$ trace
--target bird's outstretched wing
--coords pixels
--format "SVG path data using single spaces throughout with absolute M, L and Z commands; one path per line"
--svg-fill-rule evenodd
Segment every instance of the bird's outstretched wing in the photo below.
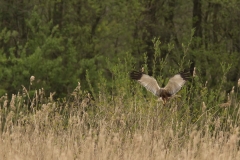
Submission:
M 158 95 L 160 88 L 155 78 L 152 77 L 146 74 L 144 74 L 141 72 L 136 71 L 132 71 L 130 74 L 131 79 L 137 80 L 137 81 L 149 91 L 153 93 L 154 95 L 158 96 Z
M 185 83 L 190 77 L 190 72 L 188 71 L 184 71 L 182 72 L 181 72 L 177 74 L 170 78 L 167 84 L 163 89 L 167 91 L 170 95 L 173 95 L 177 93 L 182 87 Z

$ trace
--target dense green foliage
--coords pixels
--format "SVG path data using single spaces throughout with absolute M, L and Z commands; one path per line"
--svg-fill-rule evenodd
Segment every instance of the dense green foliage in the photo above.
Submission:
M 4 146 L 1 150 L 0 157 L 9 157 L 21 154 L 25 157 L 32 157 L 40 159 L 57 159 L 57 158 L 44 158 L 48 153 L 51 157 L 55 154 L 66 153 L 75 157 L 67 159 L 91 159 L 83 154 L 92 155 L 92 159 L 97 159 L 99 154 L 108 155 L 103 149 L 107 150 L 121 159 L 126 155 L 137 155 L 141 158 L 145 154 L 145 159 L 167 155 L 164 159 L 202 159 L 198 157 L 219 157 L 225 159 L 233 159 L 228 157 L 239 157 L 239 127 L 240 111 L 239 107 L 240 71 L 240 3 L 236 0 L 127 0 L 112 1 L 108 0 L 99 1 L 95 0 L 41 0 L 23 1 L 0 0 L 0 133 L 0 146 Z M 139 70 L 144 67 L 145 72 L 155 77 L 162 87 L 166 84 L 170 76 L 186 68 L 192 70 L 196 66 L 196 73 L 177 95 L 181 96 L 173 98 L 165 105 L 157 101 L 155 97 L 143 87 L 129 78 L 129 72 L 133 70 Z M 60 147 L 59 153 L 46 151 Z M 108 157 L 103 159 L 117 159 Z M 148 149 L 149 155 L 144 151 Z M 143 142 L 140 146 L 138 141 Z M 133 150 L 138 153 L 132 154 Z
M 157 1 L 147 0 L 132 0 L 128 1 L 122 0 L 116 2 L 107 0 L 100 1 L 92 0 L 76 0 L 64 1 L 60 0 L 26 1 L 13 1 L 1 0 L 0 23 L 0 95 L 16 93 L 23 90 L 21 85 L 29 86 L 29 79 L 33 74 L 36 78 L 31 88 L 32 90 L 44 88 L 47 93 L 56 91 L 56 97 L 63 97 L 68 95 L 74 88 L 78 81 L 81 82 L 82 88 L 86 90 L 97 87 L 99 80 L 97 75 L 101 74 L 107 82 L 107 86 L 109 93 L 113 88 L 113 81 L 116 77 L 114 71 L 117 64 L 121 67 L 127 67 L 124 71 L 125 77 L 132 68 L 139 69 L 143 66 L 147 67 L 150 74 L 169 76 L 174 72 L 168 72 L 196 66 L 202 82 L 208 81 L 208 87 L 218 89 L 220 81 L 225 84 L 220 89 L 230 91 L 232 86 L 236 84 L 239 74 L 240 51 L 239 44 L 240 31 L 239 2 L 235 0 L 215 0 L 210 2 L 205 0 L 170 1 L 162 0 Z M 129 66 L 122 66 L 124 61 L 128 61 Z M 231 66 L 227 73 L 222 69 Z M 226 79 L 222 82 L 223 72 Z

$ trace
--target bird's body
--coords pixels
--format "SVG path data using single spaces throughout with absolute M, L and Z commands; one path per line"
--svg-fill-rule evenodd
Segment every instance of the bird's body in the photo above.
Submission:
M 187 71 L 180 72 L 169 79 L 168 83 L 167 84 L 164 88 L 159 87 L 158 83 L 157 83 L 156 79 L 148 75 L 141 72 L 136 71 L 132 71 L 130 74 L 131 79 L 136 80 L 149 91 L 153 93 L 156 96 L 160 98 L 162 98 L 164 105 L 168 100 L 168 99 L 177 93 L 182 87 L 185 83 L 190 77 L 190 72 L 185 72 Z

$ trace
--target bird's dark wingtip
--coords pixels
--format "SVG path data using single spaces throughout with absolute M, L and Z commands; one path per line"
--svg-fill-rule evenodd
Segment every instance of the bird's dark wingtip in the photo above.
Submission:
M 185 69 L 184 71 L 179 72 L 179 73 L 184 80 L 186 80 L 186 81 L 191 79 L 191 72 L 190 71 Z
M 130 78 L 134 80 L 138 80 L 141 79 L 143 73 L 138 71 L 134 71 L 130 72 Z

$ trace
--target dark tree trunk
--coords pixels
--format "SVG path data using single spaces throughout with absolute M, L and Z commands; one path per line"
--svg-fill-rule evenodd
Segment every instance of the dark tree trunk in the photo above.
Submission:
M 217 33 L 219 29 L 218 20 L 217 19 L 218 13 L 221 7 L 221 5 L 219 4 L 213 4 L 213 25 L 211 26 L 213 26 L 212 30 L 213 34 L 212 33 L 213 37 L 213 42 L 214 44 L 218 43 Z
M 174 9 L 176 4 L 176 0 L 171 0 L 169 1 L 168 2 L 168 6 L 169 10 L 167 16 L 165 18 L 165 22 L 167 26 L 166 26 L 168 29 L 170 35 L 168 40 L 167 39 L 166 43 L 169 43 L 171 39 L 170 38 L 172 38 L 173 39 L 175 43 L 177 48 L 181 47 L 180 46 L 177 36 L 177 32 L 176 34 L 173 18 L 174 18 Z
M 202 1 L 200 0 L 193 0 L 193 22 L 192 27 L 196 29 L 195 30 L 193 37 L 200 38 L 201 38 L 201 42 L 202 40 L 202 3 L 201 5 Z M 201 44 L 202 43 L 198 44 L 201 45 Z
M 205 26 L 204 30 L 204 39 L 203 43 L 205 47 L 206 50 L 208 48 L 208 44 L 210 39 L 210 32 L 207 26 L 206 28 Z M 204 17 L 204 23 L 203 21 L 204 25 L 205 25 L 209 22 L 208 21 L 211 11 L 210 12 L 211 4 L 209 1 L 207 8 L 207 10 Z
M 201 47 L 202 43 L 202 36 L 203 38 L 202 31 L 202 1 L 200 0 L 193 0 L 193 11 L 192 28 L 195 28 L 195 32 L 194 33 L 193 38 L 197 39 L 197 41 L 193 42 L 192 47 L 194 49 Z M 194 65 L 195 67 L 196 60 L 195 62 L 196 57 L 192 56 L 193 57 L 190 57 L 192 64 L 190 70 L 193 70 Z M 199 40 L 200 38 L 200 42 Z
M 147 63 L 149 71 L 149 74 L 152 74 L 152 65 L 154 57 L 154 51 L 152 39 L 156 36 L 155 31 L 155 25 L 157 21 L 156 18 L 156 10 L 157 12 L 156 4 L 151 4 L 156 2 L 150 2 L 148 5 L 149 8 L 147 12 L 146 13 L 146 18 L 148 18 L 148 23 L 146 27 L 146 30 L 144 38 L 144 43 L 146 44 L 146 48 L 145 50 L 147 53 L 148 60 Z

